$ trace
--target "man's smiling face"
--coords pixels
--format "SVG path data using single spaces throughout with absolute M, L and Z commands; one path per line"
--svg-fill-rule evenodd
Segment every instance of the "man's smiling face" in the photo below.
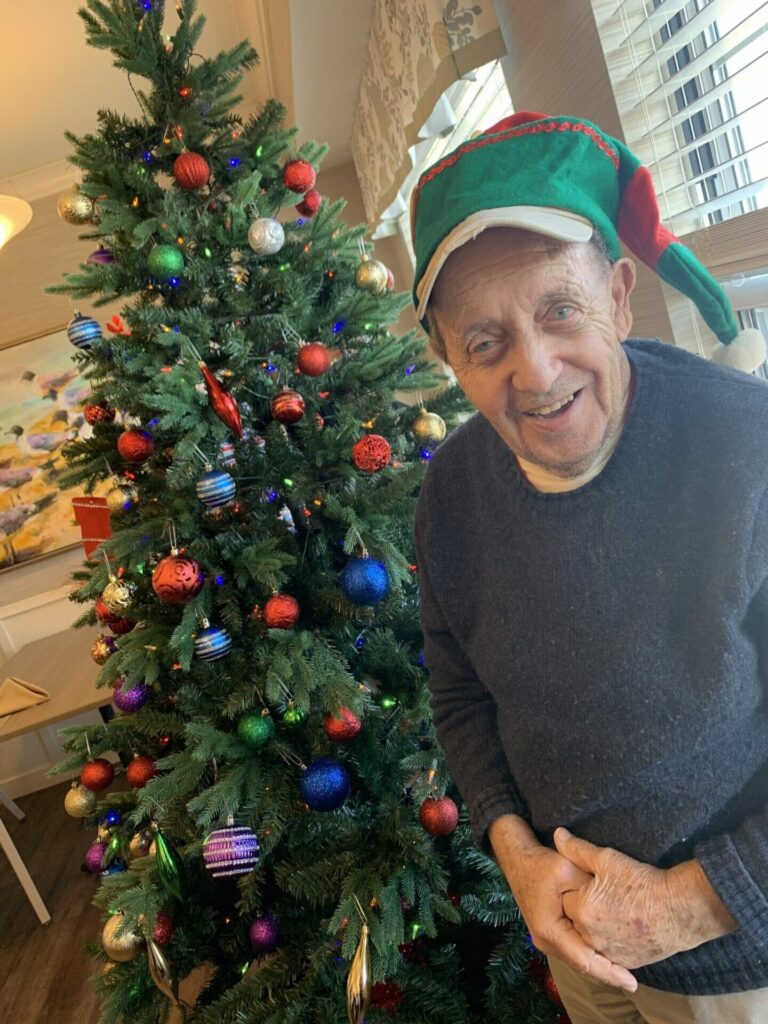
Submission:
M 632 321 L 628 300 L 635 281 L 634 264 L 625 258 L 610 267 L 591 243 L 560 244 L 536 234 L 512 228 L 488 229 L 450 255 L 440 273 L 431 298 L 431 315 L 444 340 L 448 360 L 463 391 L 515 454 L 565 478 L 584 474 L 621 433 L 628 398 L 631 369 L 621 344 L 627 338 Z

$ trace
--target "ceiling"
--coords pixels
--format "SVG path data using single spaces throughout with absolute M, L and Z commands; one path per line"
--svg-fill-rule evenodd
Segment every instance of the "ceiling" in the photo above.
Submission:
M 5 58 L 0 64 L 0 93 L 6 100 L 0 111 L 0 136 L 6 143 L 0 152 L 0 190 L 32 200 L 69 186 L 77 173 L 65 160 L 69 148 L 63 130 L 83 134 L 96 128 L 96 110 L 107 107 L 134 116 L 139 109 L 125 74 L 111 66 L 111 53 L 86 46 L 76 0 L 36 0 L 32 3 L 3 3 L 3 38 Z M 199 0 L 199 10 L 209 19 L 199 47 L 205 56 L 248 36 L 259 52 L 263 62 L 244 81 L 244 112 L 249 113 L 272 94 L 278 96 L 300 127 L 300 140 L 314 138 L 332 146 L 323 167 L 333 167 L 350 161 L 351 125 L 365 56 L 374 0 Z M 172 0 L 168 0 L 164 28 L 171 35 L 177 18 Z

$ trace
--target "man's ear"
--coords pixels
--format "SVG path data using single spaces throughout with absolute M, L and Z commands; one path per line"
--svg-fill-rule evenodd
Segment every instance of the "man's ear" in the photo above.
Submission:
M 637 275 L 634 261 L 623 256 L 612 266 L 611 283 L 611 293 L 613 304 L 613 317 L 617 333 L 617 340 L 622 342 L 628 338 L 631 331 L 633 320 L 629 299 L 636 283 Z

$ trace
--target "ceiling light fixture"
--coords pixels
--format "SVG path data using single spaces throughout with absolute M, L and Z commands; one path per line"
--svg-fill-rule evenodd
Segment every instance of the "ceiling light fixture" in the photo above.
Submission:
M 32 207 L 22 199 L 8 195 L 0 195 L 0 249 L 13 237 L 26 227 L 32 218 Z

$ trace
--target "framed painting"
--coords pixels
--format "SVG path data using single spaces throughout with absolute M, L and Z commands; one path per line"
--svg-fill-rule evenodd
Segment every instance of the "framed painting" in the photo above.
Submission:
M 80 542 L 80 531 L 73 516 L 72 499 L 80 493 L 76 490 L 59 491 L 58 483 L 66 466 L 62 450 L 67 441 L 90 434 L 92 428 L 83 420 L 82 407 L 90 389 L 71 357 L 73 350 L 63 330 L 0 349 L 0 572 L 76 545 Z

